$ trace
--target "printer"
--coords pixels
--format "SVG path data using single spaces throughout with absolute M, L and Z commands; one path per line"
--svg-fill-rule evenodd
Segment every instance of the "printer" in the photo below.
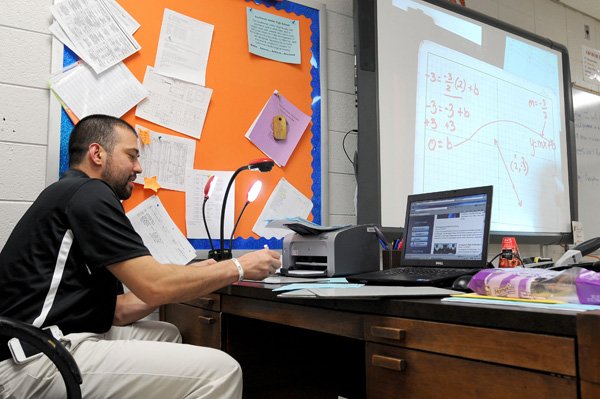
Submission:
M 357 225 L 344 227 L 331 231 L 327 231 L 316 234 L 306 234 L 292 233 L 285 236 L 283 242 L 281 275 L 307 277 L 335 277 L 379 270 L 379 241 L 372 225 Z

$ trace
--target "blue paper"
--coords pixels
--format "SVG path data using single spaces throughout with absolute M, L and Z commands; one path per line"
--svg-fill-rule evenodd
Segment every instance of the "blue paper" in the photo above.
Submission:
M 300 48 L 299 21 L 292 19 L 283 17 L 265 12 L 247 6 L 247 24 L 248 46 L 249 52 L 262 57 L 282 62 L 297 64 L 301 64 Z
M 273 291 L 284 291 L 305 289 L 328 288 L 344 289 L 347 288 L 358 288 L 364 286 L 364 284 L 354 284 L 332 283 L 293 283 L 295 284 L 290 284 L 280 287 L 273 289 Z

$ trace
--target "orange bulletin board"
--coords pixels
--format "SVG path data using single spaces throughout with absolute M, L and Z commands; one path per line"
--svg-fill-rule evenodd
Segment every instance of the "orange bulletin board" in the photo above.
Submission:
M 263 183 L 261 194 L 245 211 L 235 232 L 234 249 L 255 249 L 267 244 L 273 248 L 281 248 L 281 240 L 258 237 L 252 229 L 269 197 L 282 177 L 312 201 L 313 207 L 309 219 L 322 224 L 323 205 L 322 196 L 323 169 L 321 156 L 327 156 L 322 134 L 325 130 L 323 95 L 325 91 L 320 41 L 323 30 L 323 6 L 308 5 L 290 1 L 252 0 L 156 0 L 152 1 L 116 0 L 142 25 L 133 36 L 143 48 L 125 60 L 126 65 L 139 81 L 143 82 L 146 66 L 154 66 L 164 10 L 166 8 L 213 25 L 214 29 L 206 73 L 206 86 L 213 91 L 201 136 L 196 142 L 194 169 L 234 171 L 254 159 L 267 156 L 244 136 L 274 91 L 278 91 L 304 113 L 310 116 L 311 120 L 285 167 L 275 166 L 270 173 L 262 173 L 247 171 L 239 174 L 235 181 L 235 217 L 237 218 L 246 200 L 246 193 L 253 182 L 259 178 Z M 246 11 L 247 7 L 295 20 L 299 22 L 301 63 L 295 64 L 280 62 L 254 55 L 248 51 Z M 186 235 L 185 192 L 159 189 L 158 196 L 176 225 Z M 135 116 L 135 107 L 122 117 L 133 126 L 139 124 L 148 129 L 190 139 L 190 137 Z M 67 168 L 67 143 L 72 126 L 63 111 L 61 126 L 61 172 Z M 126 212 L 156 193 L 136 184 L 132 197 L 124 202 Z M 206 249 L 210 247 L 208 239 L 190 239 L 195 249 Z M 210 231 L 214 244 L 218 247 L 219 231 Z M 65 65 L 70 64 L 69 57 L 76 57 L 65 47 Z

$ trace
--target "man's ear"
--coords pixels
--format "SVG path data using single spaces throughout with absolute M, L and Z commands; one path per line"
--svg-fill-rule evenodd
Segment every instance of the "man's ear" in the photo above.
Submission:
M 100 166 L 104 164 L 105 156 L 106 158 L 106 153 L 101 145 L 97 143 L 91 143 L 88 149 L 88 155 L 90 159 L 91 162 L 95 165 Z

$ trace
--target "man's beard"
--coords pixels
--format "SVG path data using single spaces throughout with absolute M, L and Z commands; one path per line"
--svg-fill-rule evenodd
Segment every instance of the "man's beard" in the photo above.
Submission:
M 132 187 L 129 186 L 129 181 L 134 181 L 136 174 L 124 174 L 126 173 L 119 174 L 115 173 L 118 171 L 113 170 L 112 163 L 110 156 L 107 160 L 106 167 L 102 174 L 101 178 L 111 186 L 119 198 L 119 199 L 124 200 L 128 199 L 132 194 Z

